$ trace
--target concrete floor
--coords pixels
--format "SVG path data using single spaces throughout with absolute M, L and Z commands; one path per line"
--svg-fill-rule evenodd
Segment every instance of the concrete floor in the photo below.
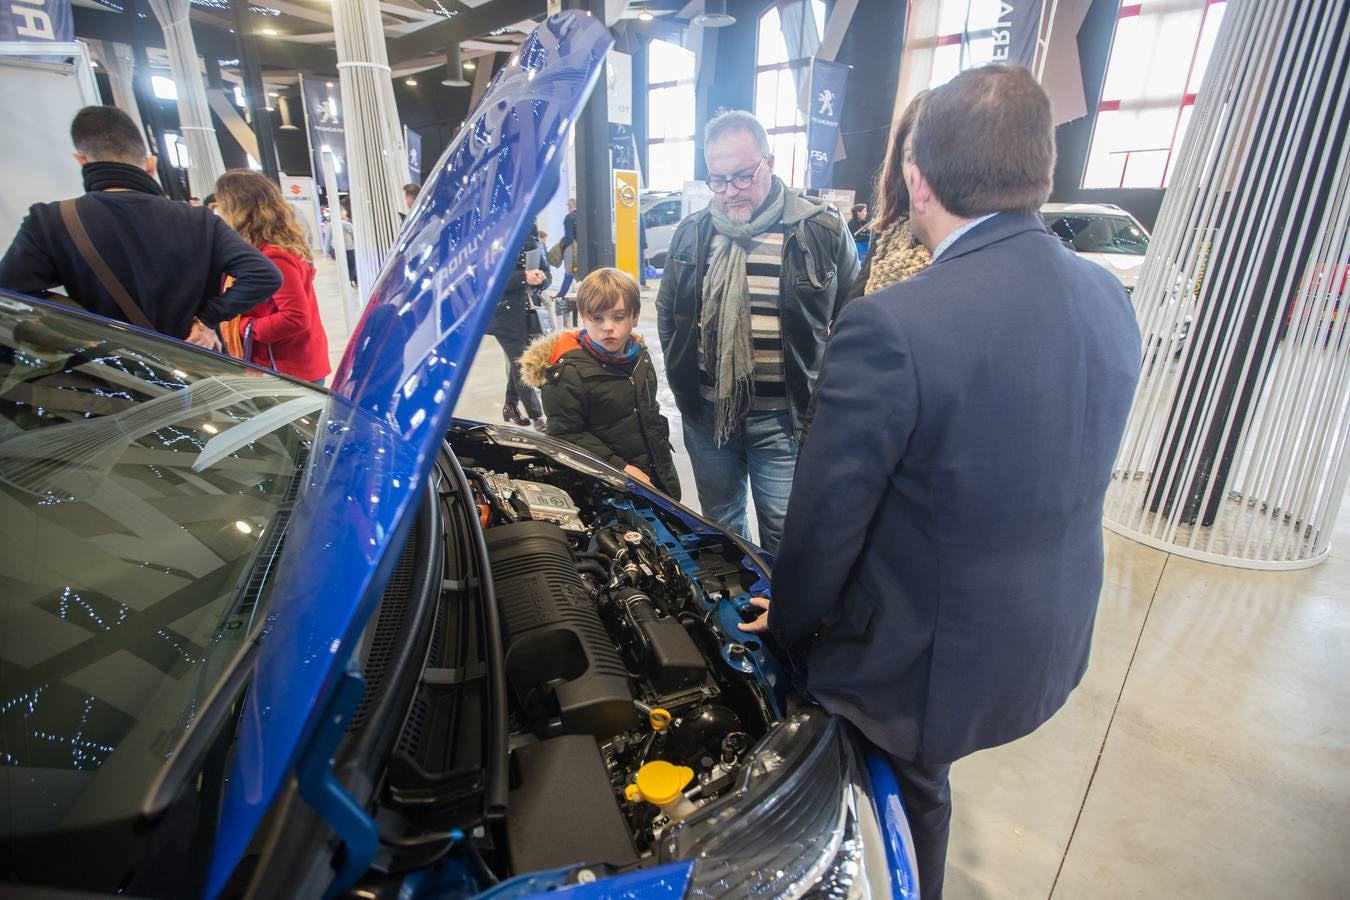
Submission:
M 1123 898 L 1350 898 L 1350 504 L 1343 505 L 1330 560 L 1300 572 L 1258 573 L 1193 562 L 1106 533 L 1107 563 L 1090 669 L 1064 709 L 1034 735 L 958 762 L 953 771 L 954 811 L 946 890 L 948 900 Z M 505 362 L 494 341 L 486 340 L 475 362 L 456 412 L 465 417 L 499 421 Z M 347 338 L 335 297 L 335 266 L 320 263 L 319 291 L 336 362 Z M 673 421 L 678 463 L 689 504 L 697 506 L 693 480 Z M 653 334 L 653 295 L 644 298 L 647 330 Z

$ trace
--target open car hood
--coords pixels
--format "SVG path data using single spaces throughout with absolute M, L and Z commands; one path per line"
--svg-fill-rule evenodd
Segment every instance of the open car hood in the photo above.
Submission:
M 602 24 L 586 14 L 566 13 L 549 18 L 526 41 L 494 80 L 437 165 L 386 264 L 336 374 L 325 422 L 316 434 L 311 469 L 287 534 L 259 644 L 255 671 L 244 703 L 207 886 L 207 896 L 217 896 L 245 851 L 267 809 L 295 767 L 390 576 L 478 346 L 534 216 L 554 191 L 569 129 L 597 80 L 612 40 Z

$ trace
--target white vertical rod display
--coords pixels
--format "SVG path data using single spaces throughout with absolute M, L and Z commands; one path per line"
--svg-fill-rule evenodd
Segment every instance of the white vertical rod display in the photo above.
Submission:
M 1105 506 L 1105 524 L 1114 531 L 1180 555 L 1237 566 L 1274 569 L 1306 567 L 1325 559 L 1350 474 L 1350 192 L 1350 23 L 1340 0 L 1313 0 L 1295 5 L 1274 0 L 1229 3 L 1133 299 L 1144 337 L 1142 375 Z
M 355 237 L 358 289 L 362 298 L 370 293 L 401 227 L 402 186 L 409 181 L 406 155 L 395 100 L 379 5 L 365 0 L 334 0 L 332 5 L 347 152 L 349 194 Z
M 189 187 L 192 194 L 203 196 L 213 191 L 216 180 L 225 170 L 206 96 L 206 90 L 189 18 L 190 0 L 147 0 L 160 23 L 164 34 L 172 73 L 178 95 L 177 104 L 182 134 L 189 155 Z

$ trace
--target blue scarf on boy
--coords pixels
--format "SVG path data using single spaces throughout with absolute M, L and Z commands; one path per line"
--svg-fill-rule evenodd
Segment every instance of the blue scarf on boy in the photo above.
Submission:
M 634 366 L 640 351 L 640 345 L 631 336 L 623 347 L 618 352 L 610 352 L 589 336 L 584 328 L 578 335 L 579 341 L 583 348 L 599 361 L 622 368 L 630 370 Z

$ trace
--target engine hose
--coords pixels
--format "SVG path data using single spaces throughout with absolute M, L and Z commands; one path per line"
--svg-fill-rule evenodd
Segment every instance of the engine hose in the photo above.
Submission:
M 598 586 L 603 587 L 607 585 L 611 579 L 611 573 L 601 565 L 591 560 L 583 559 L 577 562 L 576 567 L 578 573 L 592 575 L 597 581 Z
M 579 560 L 592 561 L 602 566 L 608 570 L 612 570 L 613 564 L 613 560 L 603 554 L 586 551 L 578 551 L 573 554 Z

